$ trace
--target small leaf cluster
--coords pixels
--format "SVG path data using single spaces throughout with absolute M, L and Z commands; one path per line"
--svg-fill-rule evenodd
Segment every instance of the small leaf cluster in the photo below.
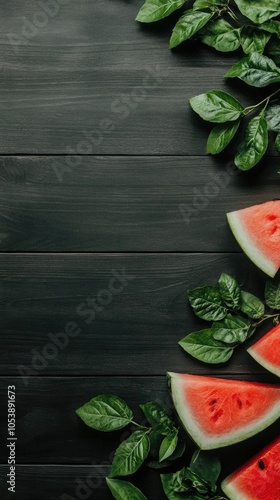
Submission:
M 158 469 L 168 466 L 183 455 L 186 445 L 184 432 L 169 415 L 166 409 L 160 404 L 156 402 L 149 402 L 139 405 L 149 426 L 139 424 L 133 420 L 133 412 L 121 398 L 113 395 L 98 395 L 76 411 L 77 414 L 87 426 L 96 430 L 106 432 L 119 430 L 129 425 L 137 428 L 119 446 L 115 452 L 109 477 L 106 480 L 114 498 L 121 500 L 145 500 L 145 497 L 140 490 L 130 483 L 116 478 L 132 475 L 145 463 L 151 468 Z
M 169 43 L 171 50 L 187 40 L 195 38 L 220 52 L 230 52 L 240 49 L 247 55 L 233 65 L 231 69 L 225 74 L 225 78 L 238 78 L 248 85 L 260 88 L 280 82 L 280 46 L 279 42 L 280 34 L 280 5 L 278 0 L 260 0 L 256 3 L 249 0 L 236 0 L 232 3 L 227 0 L 195 0 L 192 4 L 192 8 L 187 9 L 179 19 L 174 28 Z M 206 121 L 217 123 L 208 136 L 206 152 L 210 154 L 218 154 L 226 148 L 235 135 L 243 119 L 250 113 L 254 113 L 253 119 L 247 120 L 243 141 L 233 161 L 240 170 L 248 170 L 254 167 L 264 155 L 268 146 L 268 133 L 271 132 L 274 136 L 276 150 L 280 153 L 280 100 L 276 97 L 280 90 L 279 88 L 257 104 L 244 108 L 236 99 L 225 92 L 213 90 L 190 99 L 190 104 L 193 110 Z M 186 4 L 188 0 L 146 0 L 136 18 L 139 22 L 150 23 L 163 19 L 182 7 Z
M 178 343 L 189 354 L 200 361 L 211 364 L 224 363 L 230 359 L 236 347 L 246 341 L 255 331 L 260 324 L 269 319 L 276 325 L 280 320 L 280 285 L 271 280 L 266 282 L 265 291 L 265 303 L 252 293 L 241 289 L 236 279 L 225 273 L 222 273 L 216 286 L 209 285 L 197 288 L 188 292 L 189 302 L 196 316 L 211 323 L 207 328 L 189 334 Z M 269 311 L 265 310 L 267 305 Z
M 164 491 L 169 500 L 223 500 L 223 497 L 217 496 L 217 483 L 221 470 L 220 462 L 218 458 L 200 450 L 196 450 L 191 459 L 190 465 L 174 473 L 161 474 L 161 479 Z

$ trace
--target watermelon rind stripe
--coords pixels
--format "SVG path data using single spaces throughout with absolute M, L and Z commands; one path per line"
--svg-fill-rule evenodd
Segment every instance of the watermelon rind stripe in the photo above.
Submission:
M 224 493 L 228 496 L 230 500 L 252 500 L 252 496 L 248 497 L 248 495 L 243 493 L 232 484 L 231 483 L 227 483 L 226 480 L 221 483 L 221 487 Z
M 265 359 L 258 353 L 255 350 L 252 345 L 252 347 L 248 348 L 247 351 L 255 360 L 257 362 L 266 369 L 277 376 L 280 377 L 280 367 L 278 366 L 276 366 Z
M 232 232 L 240 246 L 253 263 L 269 276 L 273 278 L 276 274 L 279 268 L 258 248 L 244 227 L 240 218 L 240 211 L 236 211 L 227 213 L 227 219 Z
M 202 451 L 203 450 L 209 450 L 228 446 L 249 438 L 265 429 L 280 417 L 280 399 L 276 401 L 274 405 L 270 407 L 264 415 L 256 421 L 243 426 L 243 427 L 223 435 L 210 436 L 205 434 L 201 428 L 197 425 L 196 420 L 184 397 L 180 375 L 172 372 L 168 372 L 169 383 L 173 400 L 174 406 L 181 421 L 186 430 Z

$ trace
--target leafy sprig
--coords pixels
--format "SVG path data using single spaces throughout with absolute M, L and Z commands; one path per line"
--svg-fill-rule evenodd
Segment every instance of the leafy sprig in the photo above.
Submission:
M 280 323 L 280 284 L 267 280 L 265 288 L 265 303 L 252 293 L 241 289 L 236 279 L 223 272 L 216 286 L 206 286 L 197 288 L 188 292 L 188 299 L 195 315 L 199 318 L 213 323 L 205 329 L 196 332 L 190 333 L 178 343 L 190 355 L 203 362 L 213 364 L 223 363 L 229 360 L 233 354 L 235 348 L 244 342 L 255 332 L 256 328 L 266 320 L 270 320 L 275 324 Z M 269 306 L 269 312 L 265 309 Z
M 108 395 L 98 395 L 80 408 L 76 412 L 86 425 L 96 430 L 106 432 L 118 430 L 129 425 L 138 427 L 119 446 L 115 452 L 110 473 L 106 480 L 108 486 L 114 498 L 118 500 L 147 500 L 146 496 L 135 486 L 131 483 L 119 478 L 134 474 L 144 463 L 153 468 L 162 468 L 170 465 L 183 455 L 186 447 L 186 433 L 170 416 L 167 410 L 160 404 L 156 402 L 150 402 L 140 405 L 149 426 L 139 424 L 133 420 L 133 412 L 123 400 L 116 396 Z M 190 464 L 174 473 L 168 474 L 161 474 L 161 480 L 164 492 L 169 500 L 176 500 L 183 498 L 187 500 L 220 500 L 224 498 L 217 495 L 217 483 L 221 469 L 219 459 L 211 454 L 197 450 L 192 457 Z
M 238 78 L 250 86 L 261 88 L 280 82 L 280 46 L 279 42 L 280 34 L 280 8 L 278 0 L 260 0 L 256 3 L 249 0 L 236 0 L 232 3 L 228 0 L 195 0 L 179 19 L 172 32 L 168 46 L 172 49 L 188 40 L 194 38 L 221 52 L 231 52 L 241 48 L 246 56 L 235 63 L 225 75 L 226 78 Z M 206 121 L 218 123 L 211 131 L 208 138 L 206 150 L 208 154 L 218 154 L 225 149 L 234 137 L 241 123 L 245 121 L 244 137 L 240 147 L 235 155 L 234 162 L 240 170 L 248 170 L 254 167 L 264 155 L 268 146 L 268 133 L 274 134 L 275 149 L 280 152 L 280 126 L 276 116 L 279 116 L 280 101 L 279 96 L 280 88 L 261 101 L 245 108 L 230 94 L 217 90 L 213 90 L 190 99 L 191 108 Z M 181 0 L 146 0 L 135 19 L 143 24 L 158 21 L 168 16 L 190 2 Z M 246 117 L 250 112 L 254 115 L 249 121 Z

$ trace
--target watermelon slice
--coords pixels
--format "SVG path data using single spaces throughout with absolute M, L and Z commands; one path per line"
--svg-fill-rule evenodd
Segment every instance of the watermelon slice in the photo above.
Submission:
M 254 263 L 269 276 L 274 277 L 280 266 L 280 200 L 275 200 L 228 213 L 227 218 L 231 229 L 237 241 L 243 250 Z
M 212 449 L 230 445 L 248 438 L 266 428 L 280 417 L 280 385 L 259 383 L 255 382 L 226 379 L 205 376 L 185 374 L 168 373 L 173 402 L 178 415 L 187 431 L 201 449 Z
M 280 438 L 278 438 L 244 465 L 224 480 L 221 485 L 223 490 L 230 500 L 280 500 Z
M 279 377 L 280 377 L 280 323 L 274 327 L 259 340 L 249 348 L 247 350 L 250 355 L 260 364 L 265 368 L 273 373 Z

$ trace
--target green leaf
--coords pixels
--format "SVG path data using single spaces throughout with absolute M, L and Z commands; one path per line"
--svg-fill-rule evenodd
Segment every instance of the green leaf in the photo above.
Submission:
M 168 434 L 174 427 L 174 423 L 170 418 L 167 411 L 163 406 L 155 402 L 150 402 L 140 405 L 140 407 L 149 423 L 153 428 L 160 430 L 161 434 Z
M 161 443 L 163 440 L 162 434 L 154 438 L 152 435 L 158 431 L 153 431 L 150 435 L 150 441 L 151 443 L 150 452 L 149 452 L 152 459 L 147 462 L 147 466 L 154 469 L 158 469 L 166 467 L 172 465 L 172 462 L 176 460 L 182 456 L 185 450 L 186 446 L 186 439 L 184 431 L 179 428 L 178 438 L 178 442 L 174 452 L 166 459 L 160 462 L 158 459 L 159 457 L 159 451 Z
M 171 456 L 174 452 L 176 448 L 178 441 L 178 430 L 174 430 L 174 431 L 167 435 L 163 440 L 160 447 L 159 454 L 159 461 L 161 462 L 165 460 Z
M 217 321 L 225 317 L 227 313 L 227 309 L 224 305 L 221 296 L 217 287 L 211 286 L 205 286 L 194 289 L 188 292 L 188 296 L 190 304 L 193 309 L 195 314 L 200 318 L 210 321 Z
M 225 77 L 232 78 L 237 77 L 249 85 L 261 88 L 273 83 L 280 82 L 280 69 L 276 65 L 273 60 L 263 55 L 253 51 L 253 53 L 234 64 L 230 70 L 226 73 Z
M 265 112 L 264 116 L 267 123 L 268 129 L 269 130 L 276 132 L 280 132 L 280 104 L 273 104 L 266 109 Z
M 217 50 L 223 52 L 228 52 L 236 50 L 240 46 L 239 29 L 235 29 L 233 26 L 223 19 L 215 21 L 210 21 L 207 25 L 202 31 L 201 35 L 202 34 L 201 38 L 202 42 L 209 46 L 213 47 Z
M 201 10 L 206 9 L 215 10 L 216 7 L 220 7 L 225 5 L 227 4 L 227 0 L 196 0 L 193 5 L 193 10 Z
M 224 150 L 233 138 L 238 130 L 240 124 L 240 120 L 236 120 L 238 121 L 227 123 L 222 123 L 215 126 L 211 131 L 208 137 L 206 151 L 209 154 L 217 154 Z
M 234 310 L 239 310 L 241 303 L 241 290 L 236 279 L 225 273 L 222 273 L 220 277 L 218 282 L 219 286 L 219 291 L 223 300 L 228 307 Z
M 204 495 L 208 493 L 209 487 L 207 483 L 189 467 L 186 467 L 184 473 L 184 479 L 185 481 L 190 483 L 192 489 L 196 490 L 196 492 L 200 494 L 204 494 Z M 207 497 L 208 499 L 208 494 Z
M 117 500 L 147 500 L 147 498 L 140 490 L 130 483 L 125 481 L 107 478 L 106 479 L 107 484 L 113 496 Z
M 203 27 L 204 27 L 211 18 L 213 14 L 204 12 L 197 10 L 193 10 L 191 9 L 186 11 L 184 15 L 178 21 L 173 30 L 169 45 L 171 49 L 174 48 L 183 42 L 189 39 Z
M 278 38 L 277 38 L 274 36 L 273 35 L 266 48 L 266 50 L 267 56 L 274 61 L 276 65 L 280 66 L 280 46 Z
M 228 314 L 222 321 L 214 323 L 211 328 L 213 332 L 213 338 L 215 339 L 229 344 L 243 342 L 248 338 L 248 335 L 251 324 L 247 319 L 240 316 L 235 316 Z
M 212 492 L 215 493 L 217 488 L 216 483 L 219 477 L 221 471 L 221 467 L 220 460 L 215 456 L 204 451 L 196 450 L 191 459 L 190 468 L 208 484 Z
M 213 338 L 213 333 L 212 329 L 207 329 L 192 333 L 188 335 L 183 339 L 178 344 L 188 353 L 195 358 L 206 363 L 214 364 L 226 362 L 232 356 L 233 350 L 232 348 L 224 346 L 221 342 L 218 341 Z
M 265 47 L 270 38 L 271 35 L 263 32 L 259 28 L 252 26 L 243 26 L 241 30 L 240 40 L 243 51 L 247 54 L 250 54 L 254 52 L 263 53 Z
M 133 413 L 124 401 L 116 396 L 108 395 L 99 395 L 91 400 L 80 408 L 76 410 L 76 412 L 86 425 L 100 431 L 107 432 L 120 429 L 128 425 L 133 420 Z
M 266 303 L 271 309 L 280 310 L 280 284 L 270 280 L 268 280 L 267 282 L 266 280 L 265 291 L 265 299 Z
M 275 142 L 275 146 L 277 151 L 280 152 L 280 132 L 276 135 Z
M 201 94 L 190 99 L 190 104 L 193 110 L 202 118 L 207 121 L 218 123 L 221 123 L 229 121 L 235 121 L 241 116 L 244 109 L 240 103 L 229 94 L 225 92 L 217 90 L 212 90 L 204 94 Z
M 165 494 L 169 500 L 184 500 L 184 498 L 188 499 L 189 497 L 187 493 L 189 489 L 183 482 L 184 481 L 185 469 L 180 470 L 174 473 L 162 474 L 160 475 L 163 488 Z M 184 493 L 184 495 L 181 494 Z
M 274 20 L 272 20 L 268 22 L 261 25 L 260 27 L 261 29 L 273 34 L 276 34 L 279 38 L 280 36 L 280 21 Z M 279 10 L 280 12 L 280 7 Z
M 258 24 L 264 23 L 266 21 L 271 18 L 279 15 L 279 0 L 235 0 L 235 1 L 241 13 L 255 23 Z
M 265 307 L 261 300 L 259 298 L 252 294 L 248 292 L 242 291 L 241 294 L 242 295 L 242 299 L 241 310 L 249 317 L 253 319 L 258 319 L 262 317 L 264 315 L 265 311 Z
M 245 139 L 241 146 L 240 151 L 235 156 L 234 161 L 237 167 L 241 170 L 248 170 L 255 166 L 258 163 L 265 153 L 268 145 L 268 135 L 267 124 L 264 118 L 260 115 L 253 118 L 248 124 L 245 133 Z
M 129 438 L 122 442 L 116 451 L 114 457 L 111 470 L 110 477 L 120 476 L 124 476 L 132 474 L 138 470 L 148 456 L 150 445 L 148 434 L 148 431 L 138 430 L 129 436 Z
M 144 23 L 149 23 L 157 21 L 162 19 L 168 16 L 173 12 L 177 10 L 183 6 L 186 0 L 146 0 L 142 7 L 140 9 L 136 18 L 137 21 Z

